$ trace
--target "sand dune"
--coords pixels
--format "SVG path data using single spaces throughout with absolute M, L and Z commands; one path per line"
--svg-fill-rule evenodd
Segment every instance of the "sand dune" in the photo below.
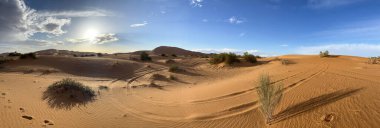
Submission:
M 294 64 L 282 65 L 280 61 L 269 61 L 274 58 L 259 59 L 261 63 L 252 65 L 248 64 L 239 64 L 232 67 L 218 68 L 209 64 L 205 58 L 176 58 L 175 63 L 187 72 L 168 72 L 168 68 L 171 64 L 157 61 L 148 63 L 113 57 L 97 57 L 83 58 L 43 56 L 35 60 L 20 60 L 6 63 L 0 74 L 0 107 L 0 127 L 39 127 L 43 126 L 64 127 L 250 127 L 268 127 L 259 109 L 260 104 L 256 92 L 256 80 L 261 73 L 269 73 L 273 78 L 275 83 L 282 83 L 285 88 L 284 98 L 275 112 L 274 123 L 269 127 L 345 127 L 349 128 L 366 127 L 376 127 L 380 125 L 380 98 L 378 94 L 380 90 L 380 65 L 368 65 L 365 58 L 346 56 L 340 56 L 329 58 L 321 58 L 317 56 L 289 55 L 278 58 L 291 60 Z M 95 101 L 66 109 L 54 108 L 42 99 L 43 92 L 50 84 L 67 77 L 72 78 L 92 87 L 98 94 Z M 99 85 L 109 86 L 110 90 L 98 90 Z M 177 79 L 168 79 L 172 75 Z M 149 86 L 152 82 L 157 86 Z M 52 70 L 48 73 L 43 73 L 47 70 Z M 159 78 L 152 75 L 159 74 Z

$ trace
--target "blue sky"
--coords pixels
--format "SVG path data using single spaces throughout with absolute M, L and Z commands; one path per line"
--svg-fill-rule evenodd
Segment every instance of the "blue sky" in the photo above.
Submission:
M 162 45 L 173 46 L 205 52 L 241 52 L 248 51 L 254 54 L 270 56 L 288 54 L 316 54 L 321 50 L 329 50 L 334 54 L 340 54 L 362 56 L 380 56 L 380 1 L 372 0 L 67 0 L 63 1 L 53 0 L 28 0 L 19 2 L 16 0 L 0 1 L 0 7 L 4 7 L 0 12 L 1 16 L 0 20 L 4 23 L 0 28 L 0 52 L 17 51 L 26 52 L 50 48 L 100 52 L 126 52 L 153 48 Z M 6 9 L 10 11 L 1 11 Z

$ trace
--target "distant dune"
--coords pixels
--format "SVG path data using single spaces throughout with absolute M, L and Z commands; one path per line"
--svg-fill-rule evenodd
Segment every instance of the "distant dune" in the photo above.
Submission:
M 171 54 L 180 55 L 186 55 L 201 56 L 206 54 L 199 52 L 198 52 L 187 50 L 181 48 L 173 47 L 165 46 L 162 46 L 158 47 L 152 50 L 153 53 L 158 55 L 162 54 L 173 55 Z

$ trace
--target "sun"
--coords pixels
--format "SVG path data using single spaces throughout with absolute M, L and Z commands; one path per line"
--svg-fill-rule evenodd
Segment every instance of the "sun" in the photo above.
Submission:
M 99 33 L 99 31 L 97 29 L 91 28 L 89 30 L 88 28 L 85 32 L 84 30 L 83 37 L 82 38 L 90 40 L 95 40 Z

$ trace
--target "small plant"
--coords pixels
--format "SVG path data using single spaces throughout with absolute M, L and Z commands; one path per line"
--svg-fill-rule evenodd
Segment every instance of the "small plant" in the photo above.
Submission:
M 176 62 L 172 59 L 169 59 L 164 62 L 167 64 L 175 63 Z
M 184 71 L 178 67 L 180 66 L 172 65 L 171 65 L 168 70 L 170 72 L 177 72 Z
M 173 75 L 169 75 L 169 79 L 172 80 L 177 80 L 177 78 Z
M 104 85 L 100 85 L 98 88 L 100 89 L 98 90 L 109 90 L 109 87 Z
M 140 55 L 140 60 L 145 61 L 151 61 L 152 59 L 146 52 L 142 52 Z
M 250 54 L 247 52 L 245 52 L 243 56 L 244 60 L 246 60 L 248 62 L 252 63 L 256 63 L 257 61 L 256 57 L 254 55 Z
M 16 52 L 9 53 L 8 56 L 21 56 L 22 54 L 15 51 Z
M 368 60 L 368 64 L 377 64 L 378 62 L 378 58 L 376 57 L 370 57 Z
M 281 59 L 281 64 L 284 65 L 289 65 L 291 63 L 290 60 L 285 59 Z
M 173 57 L 177 57 L 177 55 L 175 54 L 170 55 Z
M 282 85 L 271 85 L 271 83 L 270 76 L 265 74 L 266 75 L 261 75 L 259 78 L 259 80 L 257 92 L 259 96 L 259 99 L 262 105 L 260 107 L 263 114 L 265 115 L 267 124 L 270 124 L 273 119 L 273 114 L 275 109 L 281 100 L 282 98 L 283 93 L 282 90 Z
M 20 59 L 30 59 L 28 58 L 33 59 L 37 59 L 37 57 L 35 53 L 25 53 L 27 54 L 22 54 L 20 57 Z
M 162 57 L 167 57 L 167 55 L 165 54 L 161 54 Z
M 214 64 L 225 63 L 230 65 L 236 62 L 240 62 L 240 60 L 239 60 L 237 55 L 233 53 L 219 53 L 221 54 L 217 54 L 213 55 L 210 61 L 211 64 Z
M 327 50 L 325 51 L 320 51 L 319 55 L 321 56 L 319 57 L 329 57 L 329 51 Z

